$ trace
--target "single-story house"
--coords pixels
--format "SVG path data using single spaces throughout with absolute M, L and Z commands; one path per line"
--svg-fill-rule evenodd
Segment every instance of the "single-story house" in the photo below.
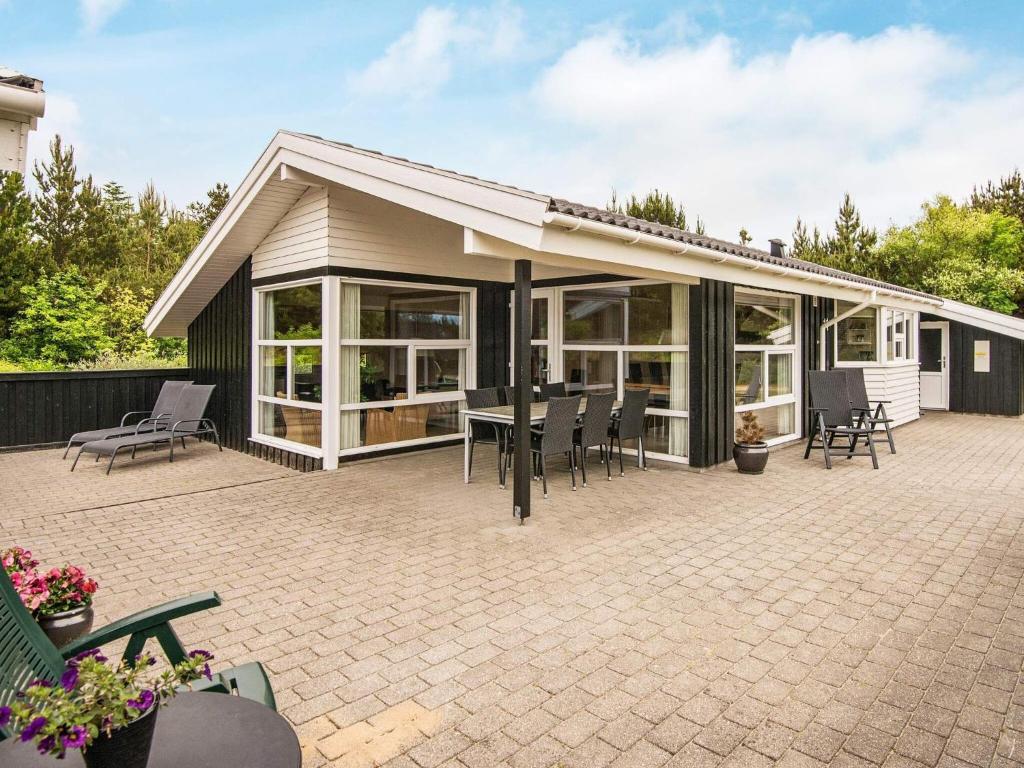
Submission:
M 307 469 L 331 469 L 352 456 L 450 443 L 463 437 L 460 409 L 464 389 L 511 384 L 514 346 L 521 348 L 521 381 L 564 381 L 570 390 L 651 388 L 646 447 L 650 456 L 704 468 L 730 459 L 736 413 L 755 410 L 773 445 L 801 438 L 807 427 L 804 374 L 819 367 L 862 367 L 872 398 L 889 400 L 888 415 L 900 424 L 919 418 L 922 407 L 1021 415 L 1024 321 L 786 256 L 778 240 L 767 252 L 309 135 L 283 131 L 276 134 L 203 239 L 151 309 L 144 326 L 153 336 L 187 335 L 193 379 L 218 385 L 212 412 L 229 446 Z M 533 297 L 514 318 L 514 292 Z

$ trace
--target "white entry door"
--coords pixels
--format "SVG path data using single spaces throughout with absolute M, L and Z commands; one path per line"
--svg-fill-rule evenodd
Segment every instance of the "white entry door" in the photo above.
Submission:
M 555 290 L 551 288 L 539 288 L 532 291 L 532 303 L 531 314 L 532 324 L 531 345 L 532 349 L 531 362 L 531 376 L 535 389 L 543 383 L 560 380 L 561 367 L 553 349 L 556 336 L 557 317 L 555 311 Z M 513 337 L 511 349 L 514 354 L 515 345 Z M 514 320 L 510 325 L 514 335 Z M 510 369 L 514 361 L 509 360 Z
M 920 407 L 924 409 L 948 410 L 949 404 L 949 323 L 942 321 L 922 321 L 920 325 L 919 346 L 920 368 Z

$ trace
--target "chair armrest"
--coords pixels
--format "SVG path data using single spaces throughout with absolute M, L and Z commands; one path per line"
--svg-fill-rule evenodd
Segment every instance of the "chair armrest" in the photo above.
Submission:
M 136 424 L 136 429 L 135 434 L 139 434 L 139 429 L 144 425 L 150 423 L 157 425 L 162 421 L 163 421 L 171 414 L 159 414 L 156 416 L 143 419 Z
M 813 413 L 823 412 L 827 412 L 829 410 L 825 408 L 823 408 L 809 407 L 808 410 Z
M 174 423 L 171 428 L 172 436 L 179 431 L 179 427 L 183 424 L 193 424 L 197 425 L 197 428 L 202 428 L 203 425 L 212 423 L 212 420 L 205 418 L 181 420 Z M 181 430 L 184 431 L 196 431 L 193 429 L 188 430 Z
M 60 649 L 64 659 L 69 658 L 83 651 L 97 648 L 112 641 L 127 637 L 131 638 L 122 658 L 130 662 L 141 652 L 146 641 L 151 638 L 156 638 L 172 664 L 178 664 L 186 658 L 184 649 L 169 623 L 174 619 L 219 606 L 222 599 L 214 592 L 205 592 L 170 601 L 123 618 L 73 641 Z
M 124 414 L 120 423 L 120 427 L 124 427 L 129 418 L 135 416 L 148 416 L 152 414 L 152 411 L 132 411 Z
M 867 408 L 851 406 L 851 411 L 855 412 L 866 413 L 870 414 L 874 410 L 869 407 Z
M 870 403 L 879 404 L 892 404 L 893 401 L 889 400 L 871 400 Z

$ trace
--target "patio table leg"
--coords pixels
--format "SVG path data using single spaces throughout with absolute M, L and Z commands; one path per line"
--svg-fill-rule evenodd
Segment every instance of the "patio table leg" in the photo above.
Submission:
M 469 470 L 470 452 L 471 421 L 468 417 L 464 419 L 465 423 L 464 448 L 464 483 L 468 484 L 470 480 L 470 468 Z

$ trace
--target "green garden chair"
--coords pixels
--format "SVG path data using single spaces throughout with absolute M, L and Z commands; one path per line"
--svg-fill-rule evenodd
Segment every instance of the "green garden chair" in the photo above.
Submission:
M 215 592 L 203 593 L 168 602 L 132 615 L 93 632 L 59 649 L 49 639 L 20 600 L 6 573 L 0 568 L 0 706 L 7 705 L 35 679 L 58 681 L 65 668 L 65 661 L 80 652 L 96 648 L 121 639 L 129 638 L 122 658 L 131 661 L 141 654 L 148 639 L 156 639 L 171 665 L 187 659 L 187 653 L 170 624 L 171 620 L 220 605 L 221 601 Z M 213 675 L 212 681 L 203 680 L 192 684 L 192 689 L 239 695 L 276 709 L 275 698 L 267 675 L 259 662 L 253 662 Z M 9 735 L 0 728 L 0 740 Z

